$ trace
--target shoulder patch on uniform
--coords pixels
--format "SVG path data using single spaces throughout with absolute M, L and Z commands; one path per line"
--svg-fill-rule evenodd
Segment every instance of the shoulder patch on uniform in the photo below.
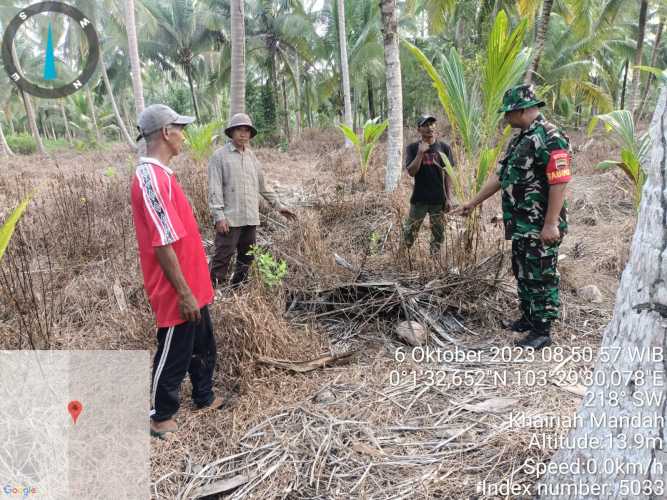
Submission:
M 549 160 L 546 171 L 547 177 L 549 184 L 556 184 L 569 182 L 571 179 L 571 158 L 569 152 L 563 149 L 559 149 L 551 151 Z

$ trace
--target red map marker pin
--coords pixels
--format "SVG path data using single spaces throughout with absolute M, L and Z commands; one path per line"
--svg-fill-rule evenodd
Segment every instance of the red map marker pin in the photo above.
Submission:
M 74 424 L 76 424 L 76 422 L 83 409 L 83 408 L 82 404 L 78 401 L 76 400 L 72 400 L 74 401 L 70 401 L 67 407 L 68 411 L 70 414 L 73 420 Z

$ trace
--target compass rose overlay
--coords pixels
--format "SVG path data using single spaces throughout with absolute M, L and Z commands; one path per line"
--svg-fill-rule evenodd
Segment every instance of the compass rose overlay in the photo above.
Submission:
M 91 21 L 79 10 L 69 5 L 55 1 L 47 1 L 34 4 L 20 11 L 10 22 L 3 36 L 2 45 L 2 55 L 5 69 L 11 80 L 24 91 L 35 96 L 43 98 L 60 98 L 72 94 L 80 89 L 94 74 L 99 58 L 99 43 L 97 34 Z M 13 57 L 12 48 L 16 34 L 21 26 L 31 17 L 45 12 L 63 14 L 74 20 L 84 33 L 89 47 L 87 57 L 82 72 L 70 83 L 54 88 L 43 87 L 25 78 L 19 68 L 18 62 Z M 52 63 L 52 41 L 50 37 L 47 47 L 47 64 Z M 53 70 L 45 71 L 45 80 L 54 79 L 46 77 L 47 73 L 53 75 Z

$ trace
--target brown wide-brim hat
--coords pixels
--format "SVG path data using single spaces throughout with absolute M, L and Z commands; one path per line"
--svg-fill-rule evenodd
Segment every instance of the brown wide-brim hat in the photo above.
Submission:
M 251 138 L 257 135 L 257 129 L 254 127 L 250 118 L 247 114 L 243 113 L 237 113 L 231 117 L 227 127 L 224 131 L 227 136 L 231 138 L 232 137 L 231 133 L 233 129 L 242 126 L 248 126 L 251 130 Z

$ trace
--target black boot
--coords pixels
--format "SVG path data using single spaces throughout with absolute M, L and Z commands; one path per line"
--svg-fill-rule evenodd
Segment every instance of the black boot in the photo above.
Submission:
M 520 319 L 512 321 L 513 320 L 503 320 L 501 323 L 504 329 L 522 333 L 527 332 L 533 329 L 533 323 L 524 316 L 526 315 L 522 315 Z
M 536 350 L 542 349 L 544 347 L 551 345 L 552 341 L 550 335 L 550 323 L 538 323 L 532 328 L 526 337 L 516 343 L 517 347 L 528 348 L 532 348 Z

